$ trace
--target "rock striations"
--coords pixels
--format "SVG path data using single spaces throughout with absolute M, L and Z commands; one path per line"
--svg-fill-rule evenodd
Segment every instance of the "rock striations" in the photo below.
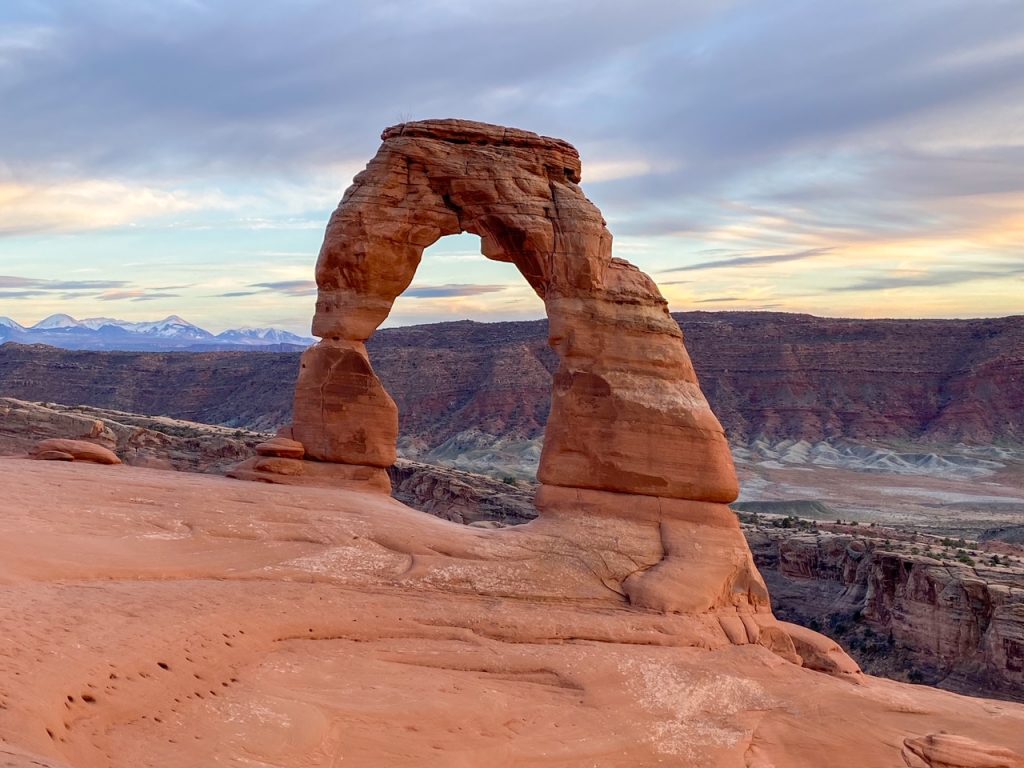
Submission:
M 627 262 L 611 257 L 611 236 L 598 209 L 582 194 L 580 157 L 568 143 L 522 131 L 454 120 L 407 123 L 384 131 L 382 147 L 346 193 L 331 218 L 317 264 L 318 297 L 312 332 L 323 339 L 303 354 L 295 394 L 294 423 L 277 438 L 301 443 L 308 461 L 256 458 L 234 472 L 237 477 L 292 483 L 333 473 L 340 484 L 352 483 L 355 471 L 372 476 L 395 463 L 399 419 L 396 405 L 372 369 L 365 344 L 413 278 L 425 248 L 444 235 L 468 231 L 480 236 L 485 257 L 514 264 L 546 304 L 551 344 L 559 358 L 538 476 L 542 484 L 536 503 L 548 526 L 577 517 L 626 519 L 649 540 L 657 559 L 624 575 L 614 587 L 638 607 L 684 612 L 725 609 L 769 616 L 767 594 L 728 503 L 737 498 L 738 484 L 725 434 L 702 394 L 679 328 L 652 279 Z M 752 619 L 734 636 L 755 642 L 760 631 Z
M 654 283 L 634 266 L 611 256 L 611 236 L 599 211 L 580 191 L 581 160 L 570 144 L 526 132 L 446 119 L 400 125 L 384 131 L 382 148 L 349 188 L 330 220 L 315 272 L 319 289 L 313 333 L 324 340 L 303 354 L 294 407 L 294 433 L 312 459 L 380 467 L 394 463 L 398 424 L 397 408 L 371 368 L 364 343 L 386 318 L 396 297 L 411 283 L 424 249 L 443 236 L 467 231 L 480 236 L 485 257 L 514 264 L 546 304 L 550 343 L 560 358 L 538 477 L 544 484 L 712 502 L 730 502 L 738 490 L 724 433 L 700 390 L 679 329 Z

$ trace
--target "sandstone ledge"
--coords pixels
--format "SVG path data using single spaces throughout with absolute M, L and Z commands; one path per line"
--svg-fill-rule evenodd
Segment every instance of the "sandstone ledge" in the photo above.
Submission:
M 456 762 L 542 766 L 767 766 L 844 768 L 897 765 L 912 757 L 927 765 L 1018 765 L 1024 746 L 1024 707 L 864 677 L 859 685 L 793 663 L 771 615 L 724 608 L 705 614 L 670 614 L 635 608 L 613 588 L 619 573 L 639 566 L 649 538 L 639 529 L 580 518 L 571 527 L 553 519 L 498 531 L 481 531 L 416 513 L 382 494 L 237 482 L 216 477 L 138 469 L 0 459 L 0 579 L 5 610 L 0 614 L 0 753 L 14 766 L 44 765 L 65 768 L 230 764 L 245 760 L 285 766 L 326 766 L 339 759 L 361 766 L 449 766 Z M 957 763 L 933 762 L 953 754 Z

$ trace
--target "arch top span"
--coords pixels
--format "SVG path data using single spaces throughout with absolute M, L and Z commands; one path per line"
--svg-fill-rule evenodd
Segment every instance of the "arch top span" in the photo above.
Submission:
M 558 169 L 571 181 L 578 184 L 581 180 L 581 162 L 579 154 L 575 147 L 565 140 L 544 136 L 528 131 L 489 124 L 456 119 L 436 119 L 403 123 L 384 129 L 380 137 L 383 142 L 397 138 L 424 138 L 448 142 L 454 144 L 512 148 L 518 148 L 543 155 L 553 168 Z
M 738 495 L 735 473 L 722 429 L 700 390 L 679 329 L 652 279 L 629 263 L 612 257 L 612 239 L 601 213 L 579 188 L 582 170 L 578 152 L 565 141 L 510 128 L 460 120 L 426 120 L 386 128 L 378 152 L 354 180 L 330 219 L 316 266 L 318 295 L 312 333 L 323 340 L 304 354 L 296 390 L 293 431 L 311 459 L 381 468 L 394 462 L 398 426 L 397 409 L 372 370 L 364 343 L 389 314 L 394 301 L 411 283 L 425 248 L 445 235 L 469 232 L 480 236 L 483 256 L 514 264 L 545 303 L 551 343 L 561 360 L 553 385 L 552 404 L 538 476 L 544 484 L 716 502 L 731 501 Z
M 430 120 L 393 126 L 382 133 L 382 146 L 346 192 L 330 221 L 317 264 L 318 299 L 313 331 L 320 338 L 368 338 L 386 317 L 395 298 L 410 284 L 424 249 L 445 235 L 467 232 L 480 236 L 483 256 L 515 265 L 542 299 L 550 295 L 592 291 L 600 285 L 611 256 L 611 236 L 599 211 L 580 190 L 581 165 L 578 153 L 569 143 L 520 130 L 458 120 Z

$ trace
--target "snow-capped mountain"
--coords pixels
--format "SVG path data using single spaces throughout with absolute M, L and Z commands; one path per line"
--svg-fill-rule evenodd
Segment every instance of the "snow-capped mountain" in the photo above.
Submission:
M 168 338 L 206 339 L 213 338 L 213 334 L 175 315 L 171 315 L 163 320 L 150 322 L 133 322 L 104 317 L 89 318 L 76 322 L 77 327 L 84 327 L 93 330 L 99 330 L 105 327 L 120 328 L 131 333 Z M 52 318 L 47 318 L 43 323 L 47 322 Z
M 235 348 L 289 350 L 310 345 L 315 339 L 298 336 L 290 332 L 272 328 L 249 328 L 231 329 L 216 335 L 175 315 L 156 321 L 140 322 L 104 317 L 87 318 L 80 321 L 66 314 L 54 314 L 28 328 L 7 317 L 0 318 L 0 342 L 39 343 L 68 349 L 93 350 L 187 350 L 194 351 Z
M 78 321 L 79 325 L 89 328 L 93 330 L 97 330 L 105 325 L 118 326 L 125 326 L 130 324 L 127 322 L 105 317 L 97 317 L 95 318 L 88 318 Z
M 53 314 L 46 318 L 31 326 L 31 330 L 48 330 L 79 327 L 81 325 L 74 318 L 66 314 Z
M 218 334 L 216 338 L 227 343 L 251 345 L 285 344 L 308 345 L 311 341 L 290 332 L 272 328 L 247 328 L 231 329 Z

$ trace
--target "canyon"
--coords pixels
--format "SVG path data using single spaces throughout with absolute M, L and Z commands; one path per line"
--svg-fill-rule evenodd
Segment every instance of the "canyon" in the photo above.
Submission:
M 880 526 L 868 527 L 837 523 L 815 523 L 794 518 L 761 519 L 740 513 L 747 522 L 744 531 L 780 616 L 826 633 L 849 651 L 866 672 L 975 695 L 1024 701 L 1024 547 L 1004 544 L 989 546 L 975 541 L 920 534 L 912 530 Z

